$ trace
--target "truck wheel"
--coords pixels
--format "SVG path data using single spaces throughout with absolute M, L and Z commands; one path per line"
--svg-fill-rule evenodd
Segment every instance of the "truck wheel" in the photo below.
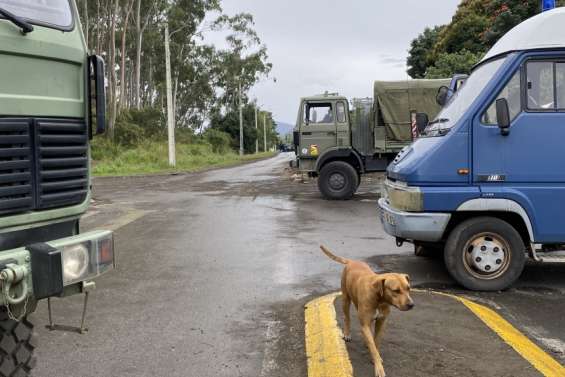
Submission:
M 25 318 L 19 322 L 9 319 L 6 313 L 3 310 L 0 314 L 0 377 L 25 376 L 29 376 L 35 365 L 34 348 L 35 350 L 35 336 L 33 332 L 33 324 Z
M 466 221 L 458 225 L 450 234 L 447 241 L 444 254 L 444 259 L 447 269 L 453 278 L 467 289 L 482 291 L 497 291 L 507 289 L 518 279 L 524 268 L 526 257 L 526 248 L 521 237 L 514 227 L 502 220 L 490 217 L 478 217 Z
M 357 189 L 359 182 L 359 177 L 357 171 L 348 163 L 341 161 L 333 161 L 324 166 L 321 170 L 318 180 L 318 186 L 320 191 L 325 198 L 329 200 L 348 200 L 353 196 Z

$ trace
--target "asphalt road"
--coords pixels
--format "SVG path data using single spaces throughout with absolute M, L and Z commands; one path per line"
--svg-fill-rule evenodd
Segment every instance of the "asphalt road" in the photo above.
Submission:
M 314 182 L 302 182 L 285 170 L 290 156 L 283 153 L 275 158 L 237 167 L 194 174 L 96 179 L 94 183 L 94 205 L 82 222 L 81 229 L 116 228 L 116 247 L 119 253 L 118 269 L 97 281 L 97 289 L 91 297 L 87 320 L 90 331 L 87 335 L 46 330 L 47 316 L 45 303 L 41 303 L 33 318 L 39 333 L 38 364 L 34 376 L 185 376 L 192 377 L 225 376 L 306 376 L 306 360 L 304 346 L 304 304 L 311 299 L 339 289 L 340 266 L 320 254 L 318 245 L 323 243 L 344 257 L 366 260 L 377 269 L 408 272 L 417 286 L 460 292 L 446 273 L 440 261 L 413 257 L 409 245 L 398 249 L 391 238 L 385 235 L 378 221 L 375 207 L 380 191 L 381 175 L 366 177 L 355 200 L 344 202 L 322 201 Z M 529 265 L 520 284 L 508 292 L 492 294 L 467 294 L 495 308 L 560 361 L 565 362 L 565 301 L 565 266 L 547 266 Z M 68 325 L 78 324 L 82 307 L 80 296 L 53 301 L 56 322 Z M 460 376 L 475 375 L 463 373 L 467 366 L 480 361 L 479 349 L 471 348 L 463 361 L 441 363 L 442 372 L 454 370 Z M 425 313 L 449 324 L 450 314 L 438 305 L 426 305 Z M 499 371 L 516 356 L 507 350 L 498 358 L 488 358 L 501 364 L 491 372 Z M 362 355 L 364 348 L 358 345 L 351 358 L 364 370 L 369 363 Z M 435 376 L 433 364 L 420 375 Z M 482 372 L 481 376 L 500 376 Z M 391 328 L 399 334 L 402 328 Z M 474 334 L 472 325 L 467 331 Z

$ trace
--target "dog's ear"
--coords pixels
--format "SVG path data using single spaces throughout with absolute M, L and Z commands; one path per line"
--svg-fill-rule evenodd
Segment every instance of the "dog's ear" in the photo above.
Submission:
M 411 280 L 409 275 L 407 274 L 403 274 L 403 275 L 410 286 L 411 283 Z
M 386 279 L 384 278 L 379 278 L 374 281 L 373 284 L 374 289 L 375 289 L 380 297 L 383 297 L 384 295 L 385 285 Z

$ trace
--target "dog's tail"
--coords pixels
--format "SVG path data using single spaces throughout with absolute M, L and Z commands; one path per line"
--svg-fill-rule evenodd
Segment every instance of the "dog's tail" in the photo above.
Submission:
M 325 246 L 321 245 L 320 247 L 323 252 L 331 259 L 341 264 L 343 264 L 345 265 L 349 263 L 349 260 L 346 259 L 335 255 L 330 252 Z

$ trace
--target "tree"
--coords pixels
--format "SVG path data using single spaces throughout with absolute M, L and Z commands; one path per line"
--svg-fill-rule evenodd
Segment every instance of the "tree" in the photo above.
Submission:
M 426 28 L 423 33 L 411 42 L 411 47 L 409 51 L 409 55 L 407 59 L 408 73 L 412 78 L 422 78 L 425 76 L 428 66 L 432 65 L 431 52 L 433 51 L 434 47 L 437 42 L 439 33 L 445 26 L 437 26 L 433 28 Z
M 428 68 L 425 76 L 427 79 L 448 78 L 453 76 L 454 74 L 459 73 L 468 74 L 471 70 L 479 61 L 483 55 L 482 53 L 474 53 L 467 50 L 461 50 L 463 51 L 452 53 L 441 53 L 436 60 L 434 66 Z

